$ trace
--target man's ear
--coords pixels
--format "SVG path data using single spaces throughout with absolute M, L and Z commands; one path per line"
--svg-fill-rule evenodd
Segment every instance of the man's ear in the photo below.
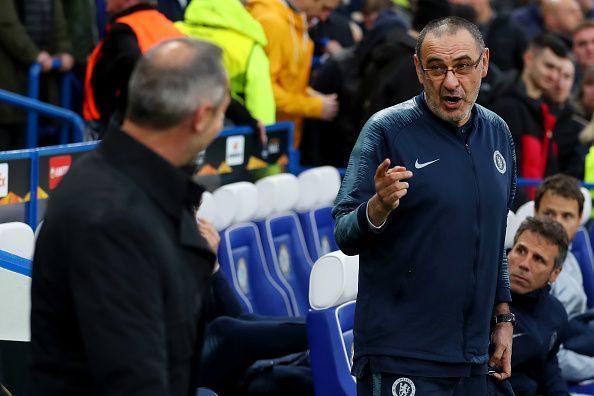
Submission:
M 193 115 L 193 120 L 192 120 L 194 128 L 193 128 L 195 132 L 200 133 L 205 129 L 209 122 L 212 117 L 214 109 L 212 105 L 208 102 L 200 105 L 195 111 Z
M 414 54 L 413 57 L 413 61 L 415 66 L 415 70 L 417 74 L 418 80 L 421 85 L 423 85 L 424 80 L 424 76 L 423 72 L 421 68 L 421 63 L 416 54 Z
M 534 55 L 532 51 L 529 49 L 525 51 L 522 57 L 523 59 L 523 63 L 526 68 L 527 63 L 528 65 L 532 60 Z
M 551 273 L 548 281 L 549 283 L 553 283 L 557 278 L 562 270 L 562 266 L 561 268 L 555 268 Z
M 486 77 L 486 76 L 488 72 L 490 55 L 489 48 L 485 48 L 484 51 L 485 51 L 483 56 L 482 59 L 482 72 L 481 76 L 482 78 Z

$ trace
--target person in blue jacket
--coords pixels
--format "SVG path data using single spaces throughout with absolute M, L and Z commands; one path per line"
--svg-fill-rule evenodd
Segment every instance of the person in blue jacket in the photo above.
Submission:
M 514 239 L 514 245 L 509 254 L 509 267 L 511 288 L 513 301 L 510 308 L 516 317 L 517 324 L 514 330 L 514 353 L 512 361 L 513 372 L 510 381 L 516 396 L 569 396 L 566 382 L 562 376 L 557 357 L 562 332 L 567 324 L 567 315 L 562 303 L 549 293 L 550 288 L 549 284 L 554 282 L 560 273 L 568 250 L 568 237 L 562 226 L 553 220 L 529 217 L 520 226 Z
M 488 395 L 490 365 L 492 380 L 504 380 L 511 375 L 512 317 L 509 311 L 510 289 L 504 242 L 507 213 L 513 199 L 516 180 L 514 147 L 509 129 L 499 116 L 475 103 L 482 79 L 488 72 L 489 52 L 476 26 L 462 18 L 449 17 L 428 23 L 419 36 L 413 61 L 424 92 L 410 100 L 378 112 L 364 125 L 351 155 L 346 173 L 333 210 L 336 240 L 343 253 L 360 256 L 359 283 L 354 330 L 355 351 L 352 372 L 357 378 L 358 395 Z M 491 333 L 491 321 L 496 322 Z

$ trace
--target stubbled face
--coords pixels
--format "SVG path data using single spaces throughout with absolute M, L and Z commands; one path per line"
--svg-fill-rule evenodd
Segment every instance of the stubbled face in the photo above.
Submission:
M 474 64 L 481 56 L 480 49 L 471 34 L 466 29 L 460 29 L 454 34 L 443 33 L 440 37 L 433 33 L 427 34 L 421 48 L 420 59 L 415 55 L 414 60 L 419 81 L 423 85 L 426 103 L 432 112 L 440 118 L 455 125 L 460 126 L 464 125 L 470 117 L 471 111 L 477 99 L 482 78 L 486 76 L 488 69 L 489 52 L 486 48 L 477 67 L 472 69 L 471 73 L 463 76 L 455 75 L 452 71 L 448 71 L 442 78 L 437 79 L 431 78 L 421 68 L 442 67 L 450 68 L 462 64 Z
M 570 95 L 574 80 L 575 72 L 575 67 L 572 61 L 568 59 L 563 59 L 557 80 L 553 85 L 551 92 L 548 93 L 548 95 L 555 103 L 564 104 L 568 99 Z
M 544 92 L 552 92 L 560 77 L 562 67 L 564 59 L 558 56 L 551 50 L 548 47 L 538 52 L 530 52 L 529 56 L 525 57 L 525 68 L 527 71 L 527 76 L 537 88 Z
M 573 35 L 573 46 L 572 48 L 578 65 L 582 68 L 590 66 L 594 66 L 594 27 L 589 27 L 580 30 Z
M 550 219 L 559 223 L 562 225 L 566 232 L 570 241 L 572 240 L 576 233 L 580 223 L 581 217 L 577 200 L 565 197 L 555 194 L 551 191 L 546 191 L 542 196 L 540 201 L 538 210 L 536 212 L 537 216 Z
M 544 287 L 548 282 L 554 282 L 561 270 L 560 268 L 554 269 L 554 263 L 559 251 L 558 246 L 550 242 L 538 234 L 531 231 L 525 230 L 519 237 L 509 254 L 508 259 L 510 278 L 510 286 L 512 291 L 519 294 L 525 294 L 537 289 Z

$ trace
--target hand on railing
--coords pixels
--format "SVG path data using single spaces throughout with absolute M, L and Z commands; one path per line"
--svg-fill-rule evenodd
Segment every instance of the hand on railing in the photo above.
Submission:
M 53 59 L 49 53 L 45 51 L 41 51 L 38 55 L 36 61 L 37 63 L 41 65 L 41 69 L 44 73 L 49 71 L 53 69 Z
M 61 72 L 66 72 L 72 69 L 74 65 L 74 58 L 70 54 L 64 53 L 52 57 L 49 53 L 45 51 L 41 51 L 37 57 L 36 61 L 41 67 L 41 71 L 44 73 L 48 72 L 52 70 L 57 70 Z
M 74 65 L 74 60 L 73 56 L 67 53 L 63 53 L 54 57 L 54 62 L 55 64 L 58 60 L 58 64 L 56 68 L 61 72 L 67 72 L 71 70 Z

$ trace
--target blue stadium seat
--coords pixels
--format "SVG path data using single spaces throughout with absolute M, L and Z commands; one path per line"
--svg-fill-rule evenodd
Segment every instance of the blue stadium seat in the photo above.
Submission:
M 315 260 L 332 251 L 339 250 L 334 237 L 334 221 L 331 214 L 332 206 L 324 206 L 308 211 L 302 212 L 298 212 L 298 216 L 302 227 L 306 244 L 311 258 Z
M 305 315 L 309 308 L 308 298 L 309 282 L 309 277 L 313 263 L 307 251 L 303 234 L 297 215 L 291 211 L 283 214 L 278 214 L 261 221 L 256 222 L 259 228 L 263 241 L 265 256 L 270 271 L 283 288 L 289 292 L 293 305 L 295 316 Z
M 590 380 L 577 384 L 570 384 L 568 387 L 570 392 L 573 393 L 589 395 L 594 395 L 594 381 Z
M 310 257 L 315 260 L 327 253 L 338 249 L 333 233 L 334 223 L 331 213 L 333 203 L 339 190 L 341 182 L 340 175 L 336 168 L 329 166 L 323 166 L 305 170 L 298 176 L 299 188 L 299 198 L 294 208 L 298 213 Z
M 352 330 L 354 322 L 355 301 L 350 301 L 339 306 L 321 310 L 310 310 L 307 316 L 307 323 L 311 362 L 315 393 L 317 395 L 348 396 L 356 396 L 356 382 L 350 374 L 352 355 L 352 349 L 353 337 Z
M 221 233 L 221 242 L 219 246 L 219 261 L 221 269 L 231 284 L 246 312 L 275 316 L 293 316 L 293 304 L 286 291 L 278 284 L 270 273 L 264 257 L 260 236 L 257 227 L 252 223 L 244 223 L 231 226 Z
M 592 308 L 594 305 L 594 258 L 590 237 L 586 229 L 580 226 L 572 242 L 571 251 L 575 256 L 580 266 L 582 272 L 584 289 L 587 297 L 587 304 L 588 308 Z

